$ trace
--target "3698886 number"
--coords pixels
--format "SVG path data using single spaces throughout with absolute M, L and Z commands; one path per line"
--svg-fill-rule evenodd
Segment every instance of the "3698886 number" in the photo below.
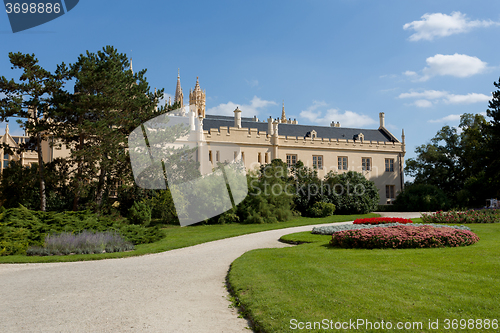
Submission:
M 36 13 L 41 14 L 45 13 L 49 14 L 54 13 L 60 13 L 61 9 L 60 3 L 29 3 L 6 3 L 6 10 L 7 14 L 15 13 L 16 14 L 20 13 L 25 14 L 29 13 L 34 14 Z

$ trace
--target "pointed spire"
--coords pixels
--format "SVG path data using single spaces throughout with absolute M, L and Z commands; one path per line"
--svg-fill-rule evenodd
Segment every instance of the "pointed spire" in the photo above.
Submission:
M 180 69 L 178 69 L 178 73 L 176 91 L 175 96 L 174 103 L 180 103 L 180 108 L 184 107 L 183 106 L 183 94 L 180 81 Z
M 168 102 L 168 106 L 172 105 L 171 104 L 171 97 L 169 96 Z
M 130 59 L 130 70 L 132 73 L 133 75 L 134 73 L 132 63 L 132 56 Z
M 6 128 L 5 133 L 8 134 L 9 134 L 9 126 L 7 122 L 6 124 Z
M 286 123 L 287 121 L 286 117 L 284 104 L 284 100 L 283 99 L 282 114 L 281 119 L 281 123 Z

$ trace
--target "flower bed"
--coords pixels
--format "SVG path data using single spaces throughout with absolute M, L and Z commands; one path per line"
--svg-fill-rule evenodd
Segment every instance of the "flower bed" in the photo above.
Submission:
M 439 211 L 435 213 L 428 214 L 422 213 L 422 221 L 428 223 L 459 223 L 463 224 L 472 223 L 496 223 L 500 222 L 500 210 L 470 210 L 461 212 L 455 211 L 451 211 L 447 212 Z
M 417 248 L 440 247 L 454 247 L 471 245 L 475 243 L 480 239 L 477 235 L 470 231 L 446 227 L 437 228 L 433 226 L 425 225 L 399 225 L 390 227 L 350 230 L 340 231 L 333 234 L 330 244 L 334 246 L 345 248 L 363 248 L 367 249 L 386 248 Z
M 340 231 L 349 230 L 369 229 L 376 228 L 382 228 L 401 225 L 405 225 L 406 224 L 392 223 L 385 224 L 374 225 L 364 224 L 337 224 L 326 226 L 314 227 L 311 234 L 331 235 L 336 232 Z M 420 226 L 424 225 L 436 227 L 436 228 L 443 227 L 456 228 L 454 229 L 466 230 L 470 231 L 471 229 L 468 227 L 463 225 L 457 226 L 459 225 L 446 225 L 446 226 L 438 224 L 418 224 L 414 223 L 413 226 Z
M 381 217 L 378 217 L 374 218 L 366 218 L 358 219 L 354 220 L 353 224 L 368 224 L 373 225 L 391 223 L 397 223 L 404 224 L 411 223 L 413 222 L 409 219 L 401 218 Z

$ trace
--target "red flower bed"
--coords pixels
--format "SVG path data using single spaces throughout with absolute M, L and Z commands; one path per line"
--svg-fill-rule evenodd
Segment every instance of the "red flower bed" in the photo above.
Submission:
M 477 235 L 470 231 L 457 229 L 446 227 L 434 227 L 426 225 L 422 226 L 401 225 L 388 227 L 340 231 L 333 234 L 330 244 L 334 246 L 345 248 L 364 248 L 368 249 L 383 248 L 405 248 L 450 247 L 467 246 L 475 243 L 480 239 Z
M 378 224 L 395 223 L 399 223 L 404 224 L 411 223 L 413 222 L 409 219 L 401 218 L 381 217 L 376 217 L 378 218 L 366 218 L 358 219 L 354 220 L 353 224 L 367 224 L 374 225 Z

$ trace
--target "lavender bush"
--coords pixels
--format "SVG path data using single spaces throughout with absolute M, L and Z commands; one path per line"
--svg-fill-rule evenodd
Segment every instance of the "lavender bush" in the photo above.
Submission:
M 133 250 L 134 248 L 133 244 L 123 239 L 119 233 L 107 231 L 105 232 L 93 232 L 85 230 L 77 234 L 66 232 L 48 235 L 45 238 L 44 247 L 38 247 L 34 246 L 27 249 L 27 255 L 57 255 L 80 254 L 89 254 L 119 252 Z

